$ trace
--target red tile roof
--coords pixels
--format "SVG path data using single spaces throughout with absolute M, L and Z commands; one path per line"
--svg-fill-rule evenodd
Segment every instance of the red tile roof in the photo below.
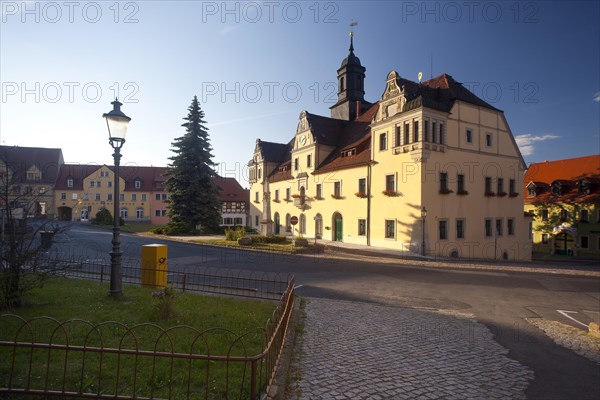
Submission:
M 525 191 L 525 204 L 558 203 L 600 203 L 600 155 L 590 156 L 531 164 L 524 177 Z M 590 194 L 581 194 L 579 185 L 580 179 L 586 179 L 589 183 Z M 528 194 L 527 187 L 532 182 L 536 188 L 536 195 L 531 197 Z M 560 195 L 556 195 L 552 194 L 552 182 L 560 186 Z
M 550 184 L 556 180 L 577 180 L 582 177 L 587 176 L 600 176 L 600 154 L 596 155 L 575 158 L 552 161 L 547 161 L 539 163 L 532 163 L 525 174 L 524 181 L 525 186 L 532 181 L 537 182 L 543 182 Z

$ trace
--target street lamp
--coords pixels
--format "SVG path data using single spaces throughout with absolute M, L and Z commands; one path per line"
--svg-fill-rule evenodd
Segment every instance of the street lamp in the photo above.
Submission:
M 427 214 L 427 209 L 423 205 L 421 211 L 422 233 L 422 256 L 425 256 L 426 253 L 425 248 L 425 222 Z
M 119 210 L 120 196 L 119 180 L 120 150 L 125 142 L 125 138 L 129 122 L 131 118 L 125 115 L 120 109 L 122 104 L 116 99 L 112 104 L 114 109 L 102 115 L 106 120 L 109 133 L 109 142 L 114 150 L 113 156 L 114 160 L 114 192 L 113 233 L 111 258 L 110 295 L 116 297 L 122 293 L 121 253 L 120 246 L 120 214 Z

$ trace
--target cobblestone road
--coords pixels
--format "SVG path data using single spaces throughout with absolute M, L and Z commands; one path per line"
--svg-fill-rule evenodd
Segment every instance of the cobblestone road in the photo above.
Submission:
M 305 329 L 292 364 L 292 374 L 299 378 L 291 387 L 290 399 L 437 399 L 441 398 L 452 399 L 514 399 L 525 398 L 524 392 L 533 376 L 532 371 L 506 356 L 507 351 L 493 340 L 491 332 L 484 326 L 465 316 L 360 303 L 319 299 L 309 299 L 306 306 Z

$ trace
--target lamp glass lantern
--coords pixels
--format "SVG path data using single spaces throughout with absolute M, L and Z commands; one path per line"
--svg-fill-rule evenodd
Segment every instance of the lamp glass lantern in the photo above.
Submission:
M 111 103 L 113 105 L 113 109 L 108 113 L 102 114 L 106 121 L 109 133 L 109 140 L 112 146 L 119 149 L 124 144 L 129 124 L 131 118 L 124 114 L 119 108 L 123 105 L 116 98 L 115 101 Z

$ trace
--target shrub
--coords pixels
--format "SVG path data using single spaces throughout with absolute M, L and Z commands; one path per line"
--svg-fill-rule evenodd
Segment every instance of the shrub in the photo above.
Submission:
M 91 222 L 92 224 L 101 225 L 113 225 L 114 223 L 113 215 L 111 213 L 107 208 L 101 208 L 96 214 L 95 218 L 93 218 Z M 124 221 L 122 217 L 121 218 L 120 216 L 119 221 L 120 226 L 124 226 Z
M 175 235 L 196 234 L 197 232 L 194 227 L 193 227 L 188 223 L 181 221 L 172 221 L 165 225 L 162 229 L 163 234 L 171 236 Z
M 226 240 L 231 241 L 236 241 L 240 238 L 245 236 L 247 234 L 246 233 L 243 227 L 233 227 L 235 228 L 230 227 L 230 228 L 225 229 L 225 232 Z
M 270 243 L 273 244 L 282 244 L 287 243 L 287 239 L 285 236 L 279 235 L 271 235 L 267 236 L 261 235 L 255 235 L 257 236 L 252 236 L 252 242 L 258 244 Z

